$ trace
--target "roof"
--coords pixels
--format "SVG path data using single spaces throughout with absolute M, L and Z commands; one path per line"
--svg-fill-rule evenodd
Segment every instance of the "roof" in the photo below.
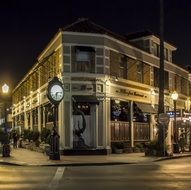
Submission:
M 127 42 L 126 38 L 125 37 L 125 36 L 120 35 L 113 32 L 91 21 L 87 18 L 79 18 L 78 20 L 70 25 L 67 26 L 63 28 L 60 29 L 63 31 L 79 32 L 84 33 L 90 33 L 105 34 L 112 37 L 119 39 L 119 40 Z
M 160 40 L 160 36 L 156 34 L 155 35 L 152 31 L 148 30 L 141 30 L 143 31 L 139 31 L 128 34 L 125 35 L 127 41 L 131 43 L 132 45 L 131 41 L 137 39 L 146 37 L 150 36 L 154 36 Z M 165 40 L 164 42 L 168 44 L 174 48 L 175 51 L 176 49 L 175 45 L 172 44 L 172 43 Z
M 140 31 L 132 33 L 126 35 L 126 39 L 129 40 L 135 39 L 148 36 L 154 35 L 154 33 L 149 30 L 142 30 L 144 31 Z
M 124 42 L 132 45 L 131 40 L 140 38 L 148 36 L 152 36 L 152 35 L 158 38 L 160 38 L 159 36 L 155 34 L 151 31 L 149 30 L 145 30 L 139 31 L 125 35 L 125 36 L 117 34 L 108 29 L 93 22 L 90 19 L 86 18 L 79 18 L 77 21 L 63 28 L 61 28 L 61 31 L 78 32 L 85 33 L 89 33 L 104 34 L 112 37 Z M 168 42 L 167 42 L 168 44 L 173 46 L 174 48 L 174 45 Z

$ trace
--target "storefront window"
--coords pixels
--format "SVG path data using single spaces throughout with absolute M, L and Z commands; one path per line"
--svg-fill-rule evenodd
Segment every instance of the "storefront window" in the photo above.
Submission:
M 38 125 L 38 111 L 36 107 L 32 112 L 32 119 L 33 127 L 37 125 Z
M 29 128 L 30 126 L 30 112 L 27 112 L 27 124 Z
M 129 121 L 129 109 L 128 102 L 121 101 L 111 100 L 111 120 L 116 121 Z
M 46 123 L 53 122 L 54 120 L 53 109 L 51 104 L 47 104 L 45 107 L 45 119 Z
M 142 111 L 136 104 L 135 102 L 133 105 L 133 121 L 138 122 L 149 122 L 149 114 L 147 113 L 142 112 Z

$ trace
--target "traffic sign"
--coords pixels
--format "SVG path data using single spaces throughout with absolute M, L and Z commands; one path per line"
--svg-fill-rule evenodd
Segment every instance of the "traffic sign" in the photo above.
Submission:
M 168 124 L 170 119 L 169 115 L 165 113 L 161 113 L 160 115 L 159 113 L 159 119 L 158 117 L 159 123 L 164 124 Z

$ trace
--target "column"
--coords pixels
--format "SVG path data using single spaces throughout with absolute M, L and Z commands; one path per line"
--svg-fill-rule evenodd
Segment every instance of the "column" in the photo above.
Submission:
M 39 105 L 37 109 L 38 113 L 37 112 L 38 115 L 38 130 L 41 134 L 41 109 Z
M 155 116 L 156 115 L 152 114 L 150 116 L 150 124 L 149 122 L 150 130 L 150 139 L 151 141 L 155 139 L 154 138 L 155 134 L 153 133 L 155 133 L 154 130 L 156 127 Z
M 58 133 L 60 136 L 60 150 L 63 150 L 64 148 L 64 139 L 65 141 L 64 134 L 64 126 L 65 128 L 64 121 L 64 101 L 62 101 L 59 106 L 58 111 Z
M 104 147 L 104 130 L 105 132 L 104 126 L 105 128 L 104 121 L 104 115 L 105 117 L 104 113 L 105 114 L 103 110 L 104 110 L 104 101 L 101 101 L 99 105 L 97 107 L 97 124 L 98 122 L 97 127 L 97 147 Z
M 31 131 L 32 129 L 33 131 L 33 124 L 32 120 L 33 122 L 33 117 L 32 110 L 29 111 L 30 117 L 30 127 L 29 125 Z
M 130 107 L 130 119 L 129 123 L 130 131 L 130 146 L 133 147 L 134 147 L 134 131 L 133 116 L 133 101 L 129 101 Z
M 105 117 L 106 121 L 106 126 L 105 124 L 106 128 L 106 137 L 105 135 L 106 139 L 106 149 L 110 150 L 111 149 L 110 145 L 111 147 L 111 132 L 110 128 L 111 130 L 110 125 L 110 110 L 111 112 L 110 107 L 110 98 L 106 99 L 106 108 L 105 112 L 106 110 L 105 115 L 106 113 Z

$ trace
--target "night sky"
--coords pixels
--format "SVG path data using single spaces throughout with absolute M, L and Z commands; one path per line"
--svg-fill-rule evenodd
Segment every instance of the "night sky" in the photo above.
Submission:
M 159 35 L 159 0 L 65 0 L 43 1 L 27 0 L 23 1 L 19 0 L 15 1 L 8 0 L 0 3 L 0 81 L 0 85 L 5 82 L 9 84 L 13 89 L 35 62 L 37 57 L 61 26 L 63 27 L 74 22 L 80 17 L 90 18 L 94 22 L 107 28 L 114 32 L 122 35 L 145 29 L 148 29 Z M 174 53 L 174 63 L 184 66 L 190 64 L 191 24 L 191 0 L 165 0 L 165 40 L 173 44 L 178 48 L 176 53 Z

